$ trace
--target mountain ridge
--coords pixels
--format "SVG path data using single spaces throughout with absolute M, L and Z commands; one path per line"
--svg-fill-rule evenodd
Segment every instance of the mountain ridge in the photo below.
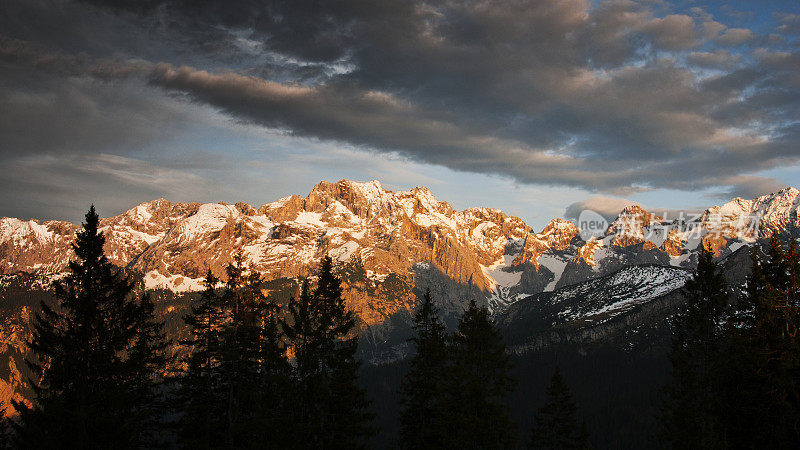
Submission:
M 699 218 L 670 220 L 650 213 L 638 205 L 627 206 L 613 219 L 604 235 L 583 240 L 575 223 L 556 217 L 537 233 L 521 219 L 494 208 L 469 208 L 459 211 L 424 187 L 394 192 L 383 188 L 379 181 L 361 182 L 342 180 L 335 183 L 321 181 L 304 198 L 294 194 L 257 207 L 244 203 L 174 203 L 162 198 L 142 203 L 121 214 L 103 219 L 100 227 L 107 237 L 106 252 L 113 263 L 143 274 L 146 289 L 166 289 L 177 293 L 200 290 L 206 269 L 224 277 L 224 267 L 238 252 L 268 279 L 310 276 L 322 255 L 329 254 L 341 264 L 360 264 L 370 282 L 379 284 L 392 273 L 402 278 L 409 288 L 407 298 L 380 306 L 386 310 L 376 313 L 354 299 L 353 305 L 367 324 L 376 323 L 396 312 L 413 308 L 412 288 L 418 287 L 421 272 L 435 270 L 455 282 L 478 292 L 486 304 L 497 311 L 523 297 L 606 274 L 626 265 L 649 263 L 691 268 L 698 245 L 711 247 L 718 256 L 776 233 L 798 234 L 800 191 L 792 187 L 750 200 L 738 198 L 706 210 Z M 80 226 L 63 221 L 44 221 L 1 218 L 0 223 L 0 274 L 27 272 L 56 275 L 65 269 L 71 255 L 71 243 Z M 663 234 L 662 243 L 651 236 L 655 230 Z M 753 219 L 759 216 L 761 227 L 753 227 Z

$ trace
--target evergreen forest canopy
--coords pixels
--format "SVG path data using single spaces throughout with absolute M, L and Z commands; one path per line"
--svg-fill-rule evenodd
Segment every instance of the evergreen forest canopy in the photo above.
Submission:
M 137 291 L 134 281 L 105 257 L 97 212 L 91 207 L 73 246 L 77 258 L 70 263 L 68 275 L 54 284 L 55 303 L 43 302 L 35 317 L 27 360 L 32 403 L 13 402 L 17 415 L 4 422 L 1 446 L 11 448 L 312 448 L 317 449 L 368 448 L 383 431 L 376 425 L 367 393 L 360 378 L 362 364 L 357 355 L 359 332 L 355 314 L 346 307 L 332 258 L 322 259 L 315 277 L 305 280 L 287 305 L 281 305 L 262 290 L 263 276 L 245 265 L 243 255 L 235 255 L 222 282 L 207 272 L 204 289 L 184 318 L 189 337 L 170 343 L 148 294 Z M 766 249 L 752 248 L 752 268 L 741 293 L 728 285 L 710 251 L 702 251 L 694 277 L 684 286 L 685 305 L 675 320 L 669 359 L 671 370 L 659 417 L 661 432 L 654 440 L 668 448 L 796 448 L 800 442 L 800 255 L 794 238 L 786 245 L 774 237 Z M 432 296 L 427 291 L 413 314 L 412 352 L 398 389 L 397 437 L 388 439 L 403 448 L 482 449 L 502 448 L 589 449 L 593 438 L 560 370 L 556 368 L 536 413 L 519 424 L 512 417 L 508 403 L 520 386 L 513 374 L 513 359 L 487 310 L 471 300 L 453 332 L 448 332 Z M 582 374 L 584 384 L 592 383 L 591 374 Z M 176 343 L 188 351 L 173 353 Z

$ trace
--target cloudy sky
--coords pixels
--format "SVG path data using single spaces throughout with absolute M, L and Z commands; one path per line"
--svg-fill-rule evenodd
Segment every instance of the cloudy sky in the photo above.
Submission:
M 654 208 L 703 207 L 737 196 L 751 197 L 800 183 L 800 3 L 793 1 L 540 0 L 536 1 L 296 0 L 2 0 L 0 10 L 0 216 L 79 219 L 91 201 L 106 215 L 116 214 L 140 202 L 159 197 L 177 201 L 245 201 L 257 205 L 294 193 L 305 195 L 319 180 L 378 180 L 393 191 L 423 185 L 458 208 L 490 205 L 522 217 L 535 227 L 587 205 L 608 211 L 632 201 Z

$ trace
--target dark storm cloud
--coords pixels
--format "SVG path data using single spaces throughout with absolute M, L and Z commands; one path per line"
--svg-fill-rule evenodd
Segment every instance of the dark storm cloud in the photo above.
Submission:
M 12 98 L 19 89 L 0 92 L 0 101 L 24 111 L 14 122 L 0 123 L 0 131 L 12 135 L 36 126 L 36 101 L 36 91 L 46 92 L 63 108 L 81 108 L 81 92 L 97 102 L 98 94 L 68 90 L 81 79 L 126 86 L 140 82 L 221 110 L 238 120 L 287 131 L 296 135 L 353 144 L 368 151 L 391 152 L 458 170 L 506 175 L 526 183 L 575 186 L 621 194 L 649 188 L 695 189 L 726 185 L 742 192 L 775 184 L 750 174 L 782 164 L 796 164 L 799 160 L 795 122 L 800 90 L 797 74 L 798 49 L 790 43 L 776 44 L 746 28 L 729 28 L 698 7 L 683 13 L 628 0 L 607 1 L 594 5 L 585 0 L 464 2 L 458 1 L 230 1 L 148 0 L 139 2 L 88 0 L 80 5 L 69 1 L 55 2 L 68 15 L 80 17 L 91 26 L 114 35 L 97 17 L 109 18 L 125 30 L 138 29 L 130 43 L 114 44 L 117 54 L 99 43 L 79 44 L 85 37 L 66 24 L 58 24 L 71 39 L 68 46 L 18 26 L 0 46 L 0 56 L 6 66 L 44 78 L 65 80 L 48 89 L 32 89 L 31 98 Z M 33 151 L 54 146 L 19 133 L 7 151 Z M 87 137 L 83 147 L 110 146 L 106 139 L 127 134 L 107 124 L 108 133 Z M 54 126 L 55 130 L 87 129 L 92 108 L 86 108 L 89 118 L 74 117 Z M 787 34 L 796 20 L 790 14 L 777 19 Z M 158 109 L 158 102 L 142 101 L 136 110 Z
M 237 36 L 236 31 L 246 31 L 252 39 L 265 41 L 270 49 L 303 60 L 332 62 L 346 57 L 363 36 L 365 27 L 383 27 L 389 34 L 401 27 L 416 27 L 417 4 L 413 2 L 377 0 L 346 0 L 334 2 L 305 0 L 277 1 L 231 0 L 220 1 L 172 0 L 147 0 L 139 1 L 117 0 L 86 0 L 82 3 L 96 6 L 102 10 L 137 16 L 141 22 L 152 29 L 169 30 L 203 48 L 222 46 L 236 47 Z
M 168 141 L 181 123 L 189 120 L 189 115 L 176 102 L 166 103 L 143 85 L 102 83 L 91 79 L 75 79 L 66 81 L 45 75 L 40 75 L 12 82 L 6 77 L 4 89 L 0 89 L 0 104 L 6 113 L 0 115 L 0 159 L 35 154 L 63 154 L 107 152 L 133 152 L 158 141 Z

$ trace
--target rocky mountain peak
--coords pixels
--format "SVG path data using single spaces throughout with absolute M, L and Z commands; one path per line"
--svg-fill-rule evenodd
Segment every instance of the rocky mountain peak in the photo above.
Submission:
M 785 187 L 778 191 L 775 195 L 776 197 L 783 198 L 791 199 L 793 202 L 800 194 L 800 190 L 794 187 Z
M 573 222 L 560 218 L 556 218 L 546 225 L 539 233 L 526 235 L 521 250 L 514 260 L 512 265 L 517 266 L 530 262 L 538 271 L 539 267 L 539 257 L 546 252 L 553 250 L 563 250 L 569 246 L 571 242 L 579 232 L 578 228 Z
M 390 200 L 391 192 L 384 190 L 379 181 L 374 181 L 363 183 L 343 179 L 335 183 L 323 181 L 317 184 L 304 200 L 304 209 L 308 211 L 322 212 L 332 205 L 338 202 L 354 214 L 362 219 L 369 219 L 382 213 Z
M 541 232 L 536 235 L 536 238 L 546 243 L 548 247 L 553 249 L 562 250 L 567 247 L 575 236 L 579 234 L 579 228 L 572 222 L 561 218 L 557 218 L 552 220 L 549 224 L 545 226 Z
M 654 222 L 659 222 L 664 219 L 651 213 L 638 205 L 629 205 L 624 208 L 610 225 L 606 233 L 607 236 L 614 236 L 613 245 L 625 247 L 641 243 L 645 241 L 645 229 L 649 228 Z
M 651 214 L 639 205 L 628 205 L 622 209 L 613 222 L 620 222 L 641 221 L 649 225 Z
M 798 207 L 800 203 L 800 191 L 793 187 L 787 187 L 776 192 L 748 200 L 740 198 L 736 198 L 720 206 L 713 207 L 706 210 L 701 219 L 706 229 L 729 238 L 752 240 L 762 237 L 769 237 L 773 235 L 795 230 L 800 226 L 800 217 L 798 217 Z
M 0 218 L 0 273 L 12 273 L 20 271 L 32 272 L 37 271 L 52 273 L 62 271 L 72 254 L 72 250 L 70 244 L 75 238 L 78 226 L 65 221 L 49 221 L 41 222 L 35 219 L 24 221 L 14 218 Z

